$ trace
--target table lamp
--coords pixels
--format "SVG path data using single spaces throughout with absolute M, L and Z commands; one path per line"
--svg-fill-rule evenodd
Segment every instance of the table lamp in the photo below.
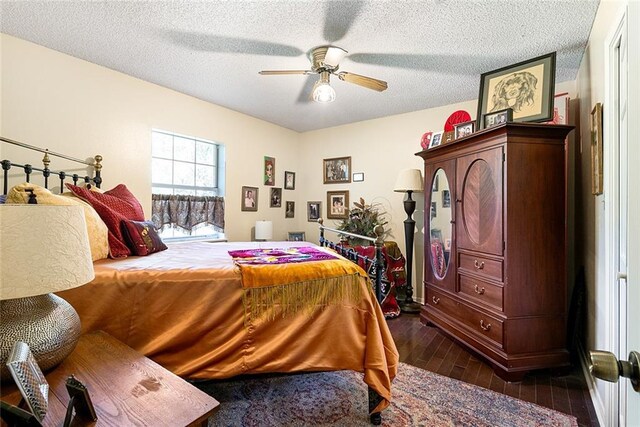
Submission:
M 423 192 L 423 179 L 420 169 L 406 169 L 401 171 L 397 179 L 394 189 L 395 192 L 406 192 L 408 196 L 404 203 L 404 209 L 408 217 L 404 221 L 406 256 L 406 265 L 407 263 L 406 274 L 407 281 L 406 290 L 406 299 L 400 304 L 402 312 L 413 313 L 418 313 L 421 306 L 413 301 L 412 265 L 415 222 L 412 218 L 415 208 L 416 203 L 412 198 L 412 192 Z
M 15 342 L 20 341 L 27 343 L 39 366 L 44 371 L 53 368 L 65 359 L 73 350 L 80 336 L 80 320 L 74 308 L 64 300 L 52 293 L 80 286 L 94 279 L 94 273 L 83 208 L 78 206 L 21 205 L 1 204 L 0 209 L 0 333 L 0 379 L 7 380 L 11 377 L 5 365 L 10 352 Z
M 273 225 L 272 221 L 266 221 L 256 221 L 255 226 L 255 241 L 266 241 L 272 239 L 273 235 Z

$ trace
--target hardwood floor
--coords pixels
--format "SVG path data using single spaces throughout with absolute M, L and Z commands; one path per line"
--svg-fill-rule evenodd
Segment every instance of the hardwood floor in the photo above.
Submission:
M 575 416 L 580 426 L 599 426 L 586 384 L 579 366 L 573 367 L 568 373 L 558 374 L 548 371 L 540 371 L 528 374 L 522 382 L 507 383 L 494 374 L 490 366 L 470 353 L 446 336 L 437 328 L 421 324 L 418 315 L 403 314 L 397 318 L 388 320 L 388 324 L 396 343 L 400 356 L 400 361 L 418 367 L 452 378 L 460 380 Z

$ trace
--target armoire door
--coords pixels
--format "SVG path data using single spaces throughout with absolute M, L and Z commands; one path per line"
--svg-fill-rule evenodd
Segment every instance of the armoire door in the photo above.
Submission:
M 457 225 L 457 248 L 503 256 L 503 146 L 494 148 L 457 158 L 456 173 L 457 192 L 456 199 Z
M 425 240 L 425 278 L 428 283 L 453 292 L 455 288 L 456 270 L 455 213 L 455 160 L 451 160 L 429 164 L 425 168 L 425 217 L 426 221 Z

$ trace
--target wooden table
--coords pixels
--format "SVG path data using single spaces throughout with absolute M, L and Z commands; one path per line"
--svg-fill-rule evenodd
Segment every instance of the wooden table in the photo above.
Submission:
M 206 426 L 208 419 L 218 407 L 219 402 L 182 379 L 104 332 L 95 332 L 81 337 L 73 353 L 60 365 L 45 375 L 50 387 L 48 412 L 43 422 L 44 426 L 61 426 L 64 419 L 69 396 L 65 386 L 66 379 L 72 374 L 87 387 L 98 417 L 98 421 L 71 425 L 106 426 L 176 426 L 199 425 Z M 22 397 L 14 384 L 2 384 L 1 399 L 16 406 Z

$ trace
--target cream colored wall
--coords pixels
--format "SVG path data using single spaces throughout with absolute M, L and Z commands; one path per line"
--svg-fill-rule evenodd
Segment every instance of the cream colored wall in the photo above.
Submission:
M 284 208 L 269 208 L 269 188 L 262 185 L 263 155 L 276 157 L 276 184 L 282 187 L 284 170 L 300 171 L 298 133 L 266 122 L 123 74 L 7 35 L 0 35 L 2 59 L 2 136 L 59 152 L 85 158 L 99 153 L 103 156 L 105 189 L 124 182 L 143 203 L 146 214 L 150 215 L 151 194 L 150 145 L 152 128 L 156 128 L 219 142 L 225 145 L 227 162 L 226 181 L 226 234 L 230 240 L 250 240 L 252 227 L 257 219 L 274 220 L 274 239 L 286 239 L 286 230 L 299 227 L 292 225 L 305 215 L 300 203 L 296 205 L 298 218 L 284 220 Z M 259 187 L 259 212 L 240 212 L 240 194 L 242 185 Z M 19 162 L 25 150 L 3 147 L 2 156 Z M 297 200 L 301 191 L 284 190 L 283 200 Z M 53 159 L 52 169 L 67 167 L 64 161 Z

